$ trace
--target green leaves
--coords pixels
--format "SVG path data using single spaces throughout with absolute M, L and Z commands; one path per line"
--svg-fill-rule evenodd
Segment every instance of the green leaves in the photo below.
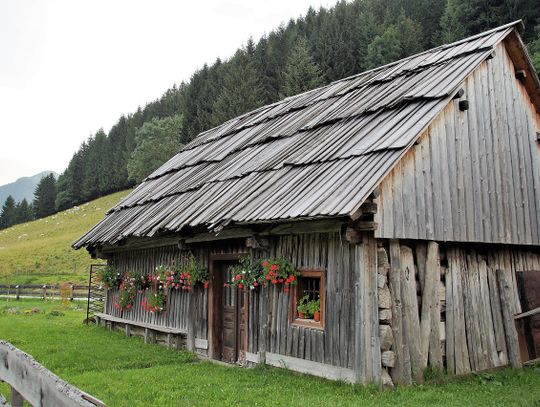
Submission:
M 142 127 L 137 130 L 135 136 L 136 142 L 136 146 L 127 164 L 129 179 L 138 183 L 178 152 L 181 147 L 179 140 L 179 136 L 182 128 L 182 117 L 178 115 L 161 119 L 155 118 L 148 122 L 144 123 Z

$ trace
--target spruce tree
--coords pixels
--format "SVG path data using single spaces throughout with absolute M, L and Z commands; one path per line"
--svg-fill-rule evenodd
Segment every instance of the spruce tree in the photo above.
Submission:
M 33 219 L 33 216 L 32 209 L 28 203 L 28 202 L 25 197 L 23 200 L 17 203 L 16 208 L 16 212 L 15 223 L 18 223 L 16 224 L 27 222 Z
M 398 60 L 401 54 L 401 43 L 399 39 L 399 32 L 395 26 L 391 26 L 386 29 L 382 35 L 376 36 L 374 40 L 369 44 L 366 62 L 368 68 L 374 68 Z
M 35 217 L 40 218 L 48 216 L 56 212 L 56 208 L 55 203 L 57 195 L 56 180 L 53 174 L 49 174 L 48 176 L 43 177 L 37 186 L 34 195 L 34 200 L 33 202 Z
M 263 88 L 252 57 L 246 50 L 239 50 L 227 65 L 224 73 L 223 82 L 223 89 L 219 96 L 213 105 L 212 124 L 215 126 L 219 125 L 226 121 L 263 105 Z
M 324 82 L 320 68 L 314 61 L 310 53 L 309 46 L 305 38 L 302 37 L 297 40 L 296 46 L 292 49 L 286 65 L 284 77 L 284 85 L 283 92 L 285 96 L 295 95 L 315 88 L 321 86 Z
M 15 224 L 16 220 L 16 207 L 14 198 L 10 194 L 6 199 L 3 206 L 2 205 L 2 210 L 0 214 L 0 229 L 7 228 Z

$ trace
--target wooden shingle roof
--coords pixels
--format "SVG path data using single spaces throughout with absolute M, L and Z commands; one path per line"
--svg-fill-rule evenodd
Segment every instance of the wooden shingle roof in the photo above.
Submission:
M 516 22 L 449 45 L 445 45 L 278 102 L 240 116 L 201 134 L 141 183 L 134 191 L 108 212 L 104 219 L 75 243 L 74 247 L 114 244 L 127 237 L 150 237 L 165 233 L 179 233 L 186 228 L 204 228 L 211 231 L 229 224 L 243 224 L 280 221 L 300 218 L 305 219 L 348 216 L 358 208 L 428 125 L 444 108 L 467 76 L 492 53 L 494 47 L 516 28 Z

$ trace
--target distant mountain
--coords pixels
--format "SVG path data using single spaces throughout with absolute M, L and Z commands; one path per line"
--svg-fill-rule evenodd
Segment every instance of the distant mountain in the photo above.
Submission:
M 37 185 L 42 178 L 52 173 L 54 174 L 57 179 L 58 175 L 55 171 L 44 171 L 29 177 L 23 177 L 18 179 L 14 182 L 0 186 L 0 208 L 8 196 L 12 195 L 16 202 L 18 202 L 25 198 L 26 198 L 29 203 L 34 199 L 34 192 Z

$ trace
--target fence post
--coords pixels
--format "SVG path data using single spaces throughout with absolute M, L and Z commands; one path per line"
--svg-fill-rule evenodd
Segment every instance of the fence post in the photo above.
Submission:
M 46 298 L 47 292 L 47 286 L 45 285 L 43 285 L 42 290 L 43 291 L 42 296 L 43 300 L 47 299 Z
M 20 298 L 20 285 L 16 285 L 16 300 L 19 300 Z
M 23 407 L 24 400 L 20 393 L 14 388 L 15 387 L 10 386 L 10 403 L 12 407 Z
M 74 286 L 72 283 L 70 286 L 70 301 L 73 301 L 74 299 Z

